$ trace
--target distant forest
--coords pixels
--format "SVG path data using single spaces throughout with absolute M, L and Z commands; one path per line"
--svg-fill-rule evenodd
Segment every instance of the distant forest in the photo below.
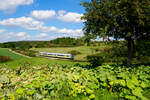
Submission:
M 37 48 L 42 48 L 57 47 L 67 47 L 76 46 L 80 46 L 84 45 L 84 40 L 83 38 L 79 38 L 79 39 L 67 37 L 62 37 L 64 38 L 58 38 L 53 40 L 47 41 L 20 41 L 14 42 L 0 43 L 0 47 L 3 48 L 7 48 L 18 49 L 22 49 Z

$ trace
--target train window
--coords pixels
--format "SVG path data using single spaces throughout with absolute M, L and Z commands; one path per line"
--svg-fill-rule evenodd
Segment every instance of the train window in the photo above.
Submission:
M 56 55 L 59 56 L 65 56 L 63 55 Z

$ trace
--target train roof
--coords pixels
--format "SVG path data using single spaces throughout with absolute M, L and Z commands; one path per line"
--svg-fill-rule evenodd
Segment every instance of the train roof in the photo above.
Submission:
M 51 54 L 64 55 L 71 55 L 73 54 L 67 53 L 56 53 L 44 52 L 40 52 L 40 54 Z

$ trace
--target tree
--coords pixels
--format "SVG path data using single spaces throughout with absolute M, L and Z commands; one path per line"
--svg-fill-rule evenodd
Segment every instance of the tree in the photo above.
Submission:
M 85 23 L 84 32 L 87 34 L 91 34 L 94 36 L 100 36 L 102 37 L 107 36 L 112 37 L 115 39 L 123 39 L 127 41 L 128 51 L 128 65 L 131 65 L 132 61 L 132 57 L 133 58 L 136 51 L 135 46 L 135 41 L 136 39 L 141 40 L 145 37 L 150 36 L 150 1 L 148 0 L 92 0 L 89 2 L 83 2 L 82 4 L 85 8 L 86 12 L 82 18 L 83 19 L 85 20 L 84 25 Z

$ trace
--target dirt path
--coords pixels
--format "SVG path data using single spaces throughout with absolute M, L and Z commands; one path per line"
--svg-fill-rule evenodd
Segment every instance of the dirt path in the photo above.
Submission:
M 22 56 L 29 58 L 33 58 L 28 56 L 27 56 L 20 53 L 14 51 L 10 49 L 9 50 L 9 51 L 15 54 Z

